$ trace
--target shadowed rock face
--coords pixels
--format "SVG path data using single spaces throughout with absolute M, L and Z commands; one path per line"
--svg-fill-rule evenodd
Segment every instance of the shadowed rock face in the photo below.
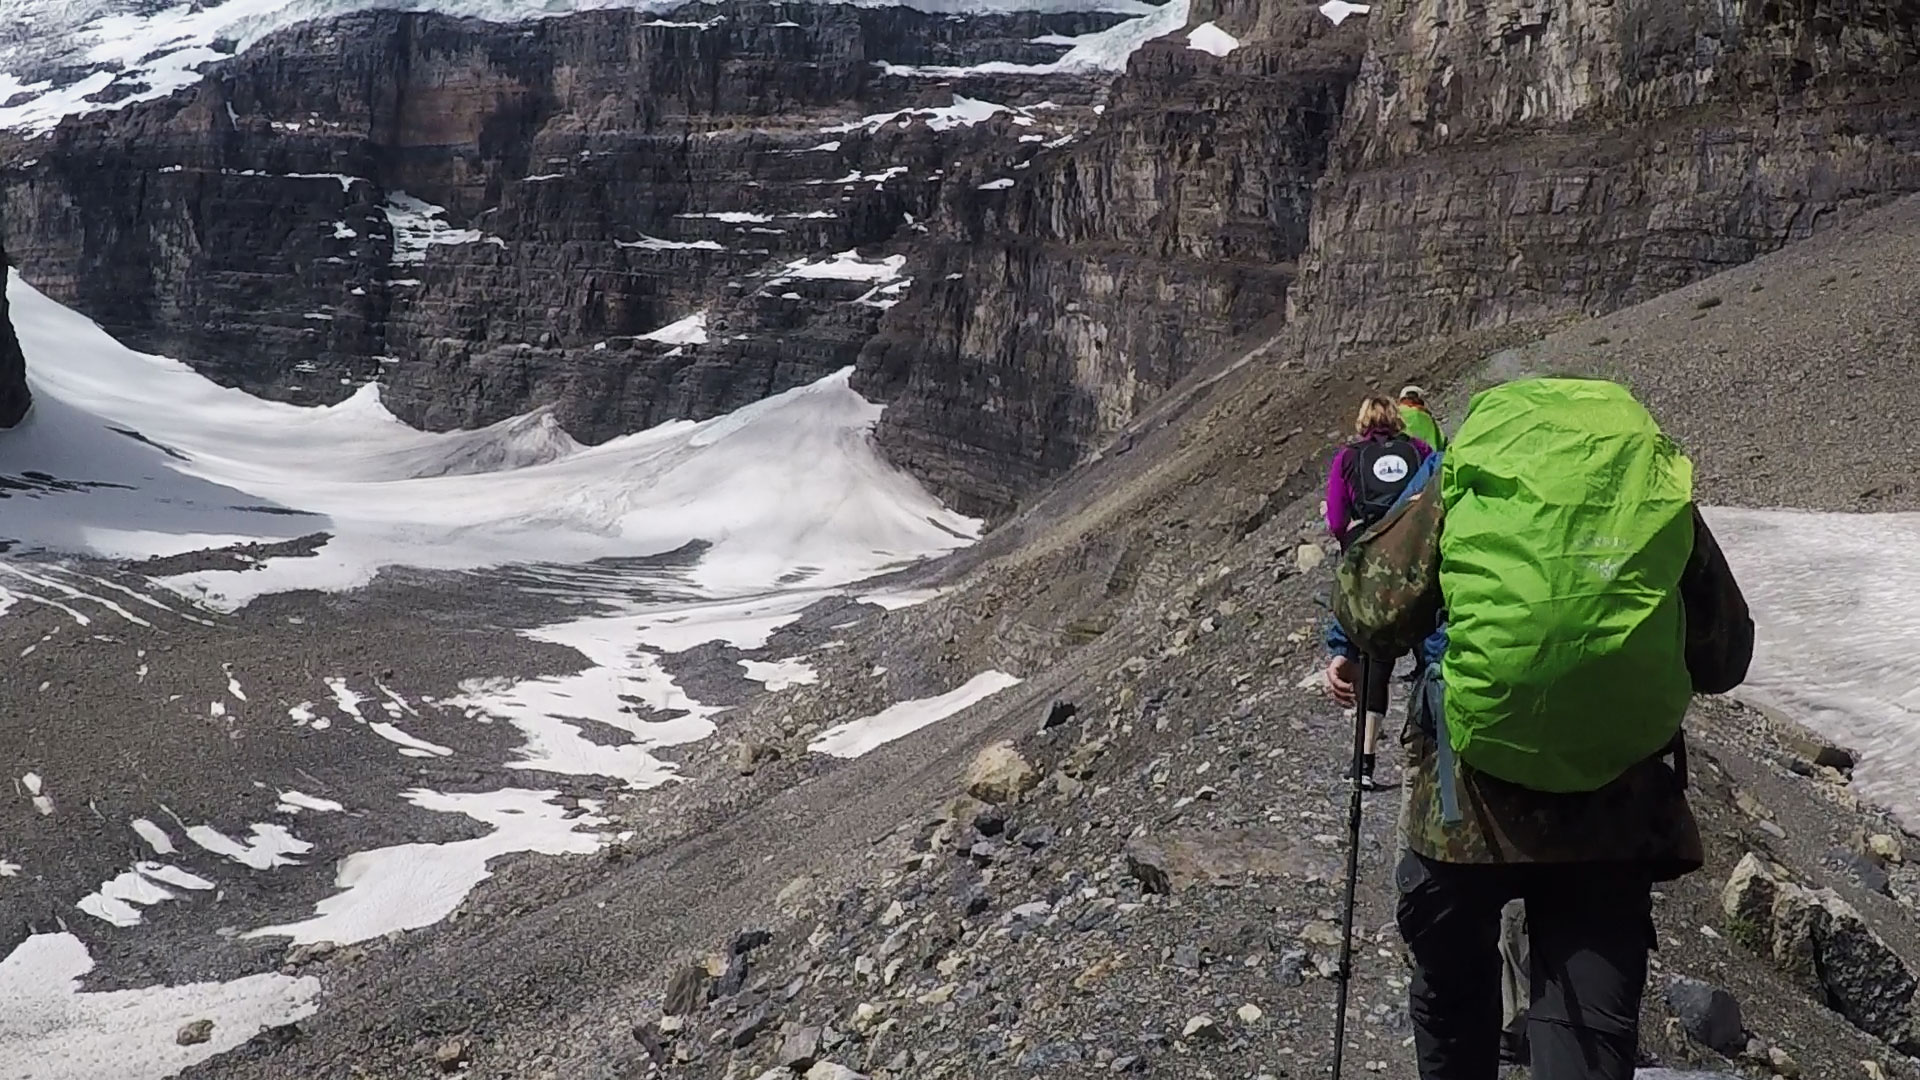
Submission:
M 1279 315 L 1307 236 L 1315 184 L 1325 167 L 1332 131 L 1358 67 L 1364 35 L 1356 24 L 1337 30 L 1312 11 L 1255 13 L 1195 11 L 1193 23 L 1216 19 L 1244 38 L 1225 58 L 1189 48 L 1184 30 L 1143 47 L 1113 88 L 1110 104 L 1093 136 L 1025 172 L 1000 173 L 992 162 L 973 162 L 974 182 L 945 188 L 928 273 L 864 355 L 855 386 L 892 403 L 879 428 L 883 444 L 941 494 L 969 512 L 1000 515 L 1026 490 L 1071 466 L 1234 337 Z M 978 190 L 1002 175 L 1020 179 L 1006 190 Z
M 0 428 L 11 428 L 24 417 L 31 403 L 31 395 L 26 379 L 25 361 L 10 319 L 4 290 L 0 288 Z M 0 248 L 0 273 L 4 273 L 7 260 L 5 250 Z
M 788 271 L 856 248 L 874 257 L 910 255 L 952 160 L 992 152 L 1012 157 L 1085 129 L 1105 78 L 996 76 L 956 83 L 885 75 L 877 60 L 905 65 L 1044 64 L 1065 51 L 1031 39 L 1101 30 L 1121 19 L 1111 13 L 950 17 L 812 3 L 696 5 L 665 15 L 606 11 L 516 25 L 379 11 L 292 28 L 212 70 L 198 87 L 169 99 L 65 122 L 52 136 L 9 148 L 6 221 L 26 277 L 136 347 L 183 357 L 220 382 L 296 403 L 336 402 L 369 378 L 383 381 L 385 402 L 406 421 L 434 428 L 481 425 L 545 404 L 575 437 L 595 441 L 674 418 L 713 416 L 848 366 L 919 268 Z M 955 103 L 955 92 L 978 96 L 973 125 L 859 122 L 870 114 Z M 704 310 L 704 335 L 645 336 Z
M 1614 310 L 1746 261 L 1920 185 L 1920 4 L 1911 0 L 1822 0 L 1793 4 L 1650 0 L 1502 1 L 1466 7 L 1425 1 L 1374 9 L 1367 59 L 1343 120 L 1291 310 L 1310 346 L 1388 345 L 1530 318 Z

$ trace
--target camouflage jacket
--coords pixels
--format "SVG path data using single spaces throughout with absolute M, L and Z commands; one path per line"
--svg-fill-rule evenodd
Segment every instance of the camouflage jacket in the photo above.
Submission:
M 1456 792 L 1462 820 L 1449 824 L 1442 820 L 1436 745 L 1414 696 L 1402 740 L 1407 756 L 1401 824 L 1403 840 L 1412 851 L 1436 861 L 1459 863 L 1549 862 L 1630 862 L 1651 865 L 1656 880 L 1668 880 L 1696 870 L 1703 864 L 1702 841 L 1685 793 L 1684 748 L 1677 757 L 1665 752 L 1632 768 L 1608 786 L 1590 793 L 1547 794 L 1504 782 L 1456 761 Z M 1687 661 L 1696 691 L 1719 694 L 1743 681 L 1753 645 L 1753 627 L 1742 595 L 1711 532 L 1696 511 L 1694 551 L 1681 582 L 1687 617 Z

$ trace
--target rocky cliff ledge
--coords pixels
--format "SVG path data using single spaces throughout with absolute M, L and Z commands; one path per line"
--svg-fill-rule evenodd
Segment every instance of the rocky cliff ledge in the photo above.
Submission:
M 1222 56 L 1196 47 L 1186 28 L 1137 51 L 1092 136 L 1040 159 L 998 191 L 992 162 L 971 163 L 975 182 L 948 186 L 924 277 L 863 356 L 857 387 L 892 403 L 879 431 L 886 447 L 948 499 L 972 513 L 999 514 L 1022 493 L 1071 466 L 1229 340 L 1280 313 L 1307 236 L 1314 186 L 1326 165 L 1330 139 L 1365 43 L 1358 23 L 1337 29 L 1308 8 L 1294 13 L 1193 12 L 1193 23 L 1221 25 L 1238 45 Z
M 1920 3 L 1913 0 L 1813 0 L 1799 4 L 1723 4 L 1694 0 L 1498 0 L 1466 7 L 1424 0 L 1377 7 L 1369 22 L 1368 56 L 1343 118 L 1292 308 L 1306 346 L 1334 356 L 1340 346 L 1396 344 L 1523 319 L 1614 310 L 1754 258 L 1920 186 Z
M 403 420 L 438 428 L 484 424 L 545 404 L 575 436 L 594 441 L 673 418 L 712 416 L 853 364 L 880 318 L 921 271 L 908 257 L 953 162 L 991 154 L 1012 162 L 1080 134 L 1108 77 L 1021 73 L 1062 57 L 1061 39 L 1109 28 L 1124 17 L 1097 13 L 937 16 L 897 8 L 748 3 L 688 6 L 666 15 L 609 10 L 512 26 L 417 13 L 372 12 L 288 29 L 214 69 L 193 90 L 116 112 L 69 118 L 52 135 L 10 147 L 5 220 L 27 278 L 138 347 L 184 357 L 219 382 L 302 403 L 329 403 L 374 378 Z M 1015 64 L 1014 72 L 964 80 L 912 78 L 886 72 L 983 64 Z

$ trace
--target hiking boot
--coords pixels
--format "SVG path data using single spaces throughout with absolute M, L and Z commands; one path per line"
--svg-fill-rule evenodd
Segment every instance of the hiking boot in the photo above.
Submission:
M 1375 781 L 1374 775 L 1376 763 L 1376 755 L 1368 754 L 1362 757 L 1360 781 L 1360 786 L 1363 791 L 1376 791 L 1380 789 L 1380 785 Z M 1354 771 L 1351 763 L 1343 774 L 1343 779 L 1352 780 L 1354 776 Z

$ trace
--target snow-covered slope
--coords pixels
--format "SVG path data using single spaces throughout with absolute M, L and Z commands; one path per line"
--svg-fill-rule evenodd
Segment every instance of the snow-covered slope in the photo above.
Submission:
M 40 132 L 51 129 L 63 116 L 118 108 L 170 94 L 197 81 L 205 66 L 248 48 L 270 33 L 304 22 L 378 8 L 434 12 L 510 23 L 609 8 L 667 11 L 680 0 L 227 0 L 223 3 L 181 3 L 158 8 L 132 0 L 16 0 L 0 16 L 0 103 L 0 128 Z M 907 0 L 905 6 L 936 12 L 983 12 L 1036 10 L 1109 11 L 1146 16 L 1157 9 L 1139 0 Z M 1123 47 L 1127 34 L 1109 35 L 1077 51 L 1071 68 L 1112 67 L 1114 49 Z M 854 0 L 863 6 L 885 6 L 881 0 Z M 1176 0 L 1184 24 L 1185 0 Z
M 846 372 L 707 422 L 678 422 L 584 449 L 538 414 L 471 432 L 426 434 L 404 426 L 382 407 L 374 384 L 335 407 L 306 408 L 268 402 L 213 384 L 175 360 L 133 352 L 14 276 L 8 281 L 13 318 L 29 363 L 37 405 L 21 427 L 0 436 L 0 475 L 53 477 L 10 503 L 0 534 L 24 547 L 123 558 L 165 556 L 246 541 L 280 541 L 322 532 L 332 535 L 316 556 L 269 558 L 252 570 L 204 572 L 171 583 L 217 606 L 235 607 L 270 591 L 358 586 L 387 564 L 463 570 L 512 563 L 562 563 L 661 554 L 700 540 L 711 546 L 682 582 L 695 595 L 728 597 L 786 585 L 835 586 L 969 542 L 979 523 L 946 510 L 874 450 L 868 432 L 881 411 L 848 389 Z

